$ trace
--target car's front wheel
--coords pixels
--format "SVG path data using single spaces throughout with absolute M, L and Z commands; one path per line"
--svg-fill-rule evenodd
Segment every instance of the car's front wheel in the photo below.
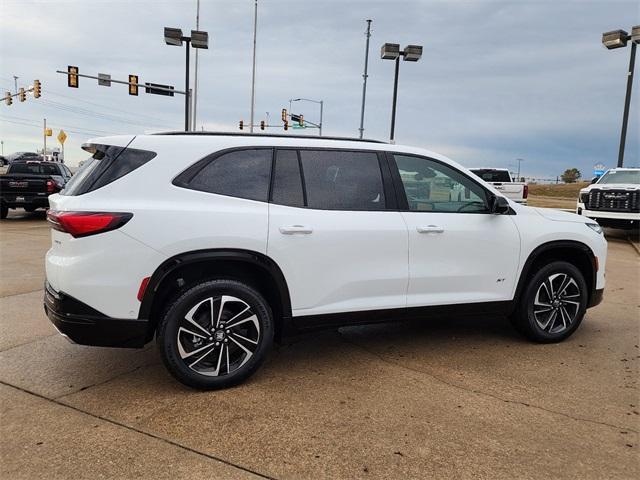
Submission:
M 240 383 L 253 374 L 264 360 L 273 342 L 274 328 L 271 310 L 261 294 L 249 285 L 233 280 L 215 280 L 202 283 L 187 290 L 168 307 L 158 329 L 157 340 L 163 362 L 171 374 L 183 384 L 200 389 L 216 389 L 229 387 Z
M 587 285 L 581 272 L 573 265 L 567 262 L 557 261 L 544 266 L 530 278 L 511 320 L 518 330 L 531 340 L 542 343 L 550 343 L 562 341 L 567 338 L 578 328 L 585 314 L 588 297 Z

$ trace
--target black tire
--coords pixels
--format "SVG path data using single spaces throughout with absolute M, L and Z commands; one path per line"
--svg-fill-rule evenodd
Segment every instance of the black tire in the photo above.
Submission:
M 582 322 L 586 309 L 588 297 L 588 287 L 581 272 L 572 264 L 562 261 L 555 261 L 543 267 L 529 279 L 520 298 L 518 305 L 511 318 L 512 324 L 524 335 L 530 340 L 540 343 L 554 343 L 562 341 L 572 335 Z
M 209 390 L 225 388 L 239 384 L 252 375 L 263 362 L 273 343 L 274 325 L 271 309 L 261 294 L 251 287 L 238 281 L 221 279 L 201 283 L 187 290 L 168 306 L 158 328 L 156 339 L 162 360 L 169 372 L 180 382 L 196 389 Z M 220 306 L 223 306 L 223 313 L 219 315 Z M 221 325 L 215 325 L 219 320 Z
M 6 218 L 8 214 L 8 208 L 6 205 L 2 204 L 1 206 L 0 204 L 0 219 L 6 219 Z

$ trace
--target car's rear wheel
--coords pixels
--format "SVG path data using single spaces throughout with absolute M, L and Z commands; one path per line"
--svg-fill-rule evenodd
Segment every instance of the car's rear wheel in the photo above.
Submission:
M 585 314 L 588 297 L 587 286 L 582 273 L 573 265 L 567 262 L 556 261 L 542 268 L 530 278 L 512 318 L 512 321 L 518 330 L 531 340 L 542 343 L 550 343 L 562 341 L 570 336 L 578 328 Z
M 274 330 L 271 310 L 261 294 L 246 284 L 232 280 L 213 280 L 191 287 L 168 307 L 158 329 L 157 340 L 163 362 L 171 374 L 183 384 L 200 389 L 216 389 L 229 387 L 240 383 L 253 374 L 264 360 L 273 342 Z
M 4 219 L 7 217 L 8 213 L 8 206 L 4 205 L 6 204 L 1 204 L 0 207 L 0 219 Z

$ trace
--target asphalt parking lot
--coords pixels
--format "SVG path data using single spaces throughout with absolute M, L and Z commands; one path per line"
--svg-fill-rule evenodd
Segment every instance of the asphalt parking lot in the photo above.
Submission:
M 530 478 L 623 479 L 640 478 L 639 444 L 640 420 L 639 366 L 640 362 L 640 252 L 622 233 L 610 232 L 605 302 L 590 311 L 577 333 L 563 344 L 539 345 L 526 342 L 501 318 L 457 319 L 345 328 L 299 338 L 276 348 L 263 368 L 243 386 L 218 392 L 195 392 L 175 382 L 164 369 L 153 344 L 141 350 L 91 348 L 72 345 L 54 331 L 42 309 L 43 259 L 51 238 L 43 214 L 12 213 L 0 226 L 0 319 L 0 446 L 0 478 L 380 478 Z

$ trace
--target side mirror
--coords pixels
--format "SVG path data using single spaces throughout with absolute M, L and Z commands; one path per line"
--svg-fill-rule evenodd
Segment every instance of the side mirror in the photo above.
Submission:
M 598 181 L 599 177 L 595 176 L 597 177 L 592 178 L 591 182 L 589 183 L 594 184 Z
M 505 197 L 499 196 L 492 196 L 490 203 L 490 209 L 491 213 L 500 215 L 502 214 L 506 214 L 510 211 L 510 207 L 509 203 Z

